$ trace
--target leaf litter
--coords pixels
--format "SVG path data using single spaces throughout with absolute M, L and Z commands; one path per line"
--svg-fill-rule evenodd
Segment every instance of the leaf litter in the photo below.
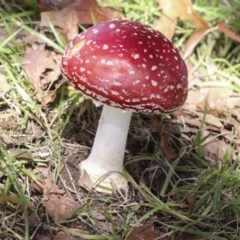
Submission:
M 191 0 L 180 0 L 178 1 L 170 0 L 167 2 L 163 0 L 157 0 L 162 10 L 162 13 L 160 18 L 154 22 L 153 26 L 157 29 L 170 39 L 172 39 L 173 35 L 174 35 L 177 24 L 177 18 L 181 19 L 183 21 L 192 21 L 195 26 L 195 30 L 186 42 L 185 45 L 184 59 L 188 57 L 193 51 L 197 44 L 202 41 L 203 38 L 209 29 L 209 24 L 203 19 L 199 16 L 193 8 Z
M 61 55 L 54 52 L 55 51 L 48 50 L 46 44 L 37 42 L 34 42 L 31 46 L 27 47 L 24 55 L 22 60 L 25 64 L 23 66 L 27 76 L 28 80 L 33 84 L 35 91 L 35 95 L 38 102 L 42 103 L 42 106 L 46 108 L 48 106 L 53 102 L 56 96 L 56 91 L 61 85 L 63 82 L 62 80 L 59 85 L 60 72 L 59 67 Z
M 52 15 L 53 9 L 54 10 L 62 10 L 63 8 L 64 13 L 70 9 L 73 15 L 78 17 L 78 24 L 87 24 L 89 25 L 95 23 L 99 23 L 103 21 L 111 20 L 111 16 L 108 17 L 102 10 L 98 5 L 96 1 L 95 0 L 91 0 L 73 1 L 74 2 L 68 1 L 53 1 L 53 4 L 48 1 L 44 0 L 39 0 L 38 3 L 39 7 L 43 12 L 47 11 Z M 61 15 L 60 18 L 61 20 L 64 24 L 65 14 L 63 14 L 63 15 L 63 19 Z M 54 16 L 56 14 L 54 13 L 53 13 Z
M 178 146 L 194 146 L 197 134 L 201 140 L 201 148 L 195 147 L 202 152 L 196 152 L 212 164 L 221 163 L 229 149 L 234 148 L 233 159 L 237 158 L 239 150 L 240 114 L 239 115 L 240 97 L 234 91 L 228 92 L 222 88 L 204 87 L 193 83 L 194 87 L 189 92 L 189 96 L 186 105 L 175 113 L 173 117 L 164 120 L 163 125 L 159 117 L 140 115 L 141 120 L 146 121 L 145 129 L 137 129 L 133 119 L 131 126 L 133 137 L 128 140 L 126 159 L 131 159 L 139 154 L 139 146 L 147 153 L 152 154 L 155 148 L 154 141 L 160 142 L 158 147 L 162 150 L 159 157 L 171 163 L 181 156 Z M 50 218 L 56 223 L 62 222 L 74 216 L 75 212 L 84 206 L 80 201 L 87 193 L 77 185 L 78 170 L 77 166 L 80 160 L 86 157 L 80 150 L 74 151 L 65 144 L 71 155 L 64 157 L 60 173 L 61 178 L 68 182 L 54 181 L 54 175 L 47 166 L 42 172 L 46 171 L 42 181 L 43 188 L 34 188 L 42 194 L 41 204 L 45 207 Z M 50 48 L 40 40 L 33 37 L 26 49 L 23 59 L 23 66 L 29 81 L 34 86 L 36 99 L 46 111 L 54 101 L 63 81 L 60 76 L 59 65 L 61 54 Z M 92 24 L 91 18 L 82 19 L 81 15 L 86 10 L 76 3 L 68 6 L 59 5 L 59 11 L 54 11 L 43 1 L 39 1 L 41 8 L 47 12 L 42 12 L 40 25 L 41 31 L 49 31 L 50 23 L 55 27 L 60 29 L 61 33 L 68 42 L 78 31 L 77 24 Z M 180 7 L 175 13 L 170 13 L 167 4 L 163 12 L 167 18 L 156 23 L 158 28 L 165 21 L 169 23 L 170 17 L 172 26 L 170 32 L 165 34 L 171 37 L 175 30 L 177 17 L 183 20 L 192 20 L 195 24 L 196 29 L 185 45 L 187 56 L 201 40 L 205 33 L 209 28 L 208 24 L 196 14 L 192 7 L 190 1 L 179 1 Z M 129 164 L 127 169 L 139 185 L 146 185 L 158 197 L 164 182 L 165 172 L 154 162 L 141 161 L 141 163 Z M 97 201 L 93 201 L 91 216 L 97 226 L 99 233 L 113 233 L 112 224 L 104 213 L 103 209 L 113 213 L 117 228 L 121 229 L 121 214 L 126 214 L 122 208 L 118 206 L 124 200 L 119 196 L 113 196 L 113 206 L 102 205 Z M 156 224 L 151 221 L 145 221 L 142 225 L 134 226 L 135 222 L 132 218 L 133 230 L 127 240 L 138 239 L 155 239 L 166 234 L 162 225 Z M 28 154 L 22 157 L 33 159 L 31 153 L 17 150 L 12 144 L 20 146 L 25 142 L 26 138 L 14 140 L 13 136 L 1 132 L 0 139 L 8 146 L 11 155 L 21 154 Z M 76 140 L 72 143 L 78 145 L 83 142 L 90 148 L 93 141 L 93 136 L 88 131 L 84 132 L 86 141 L 79 140 L 78 133 L 84 127 L 78 122 L 73 122 L 76 132 L 70 137 Z M 144 197 L 136 196 L 133 188 L 126 203 L 135 205 L 147 201 Z M 82 239 L 71 236 L 70 226 L 63 231 L 56 233 L 54 239 Z M 191 215 L 195 204 L 194 200 L 187 192 L 185 203 L 180 206 L 187 209 Z M 104 16 L 94 1 L 84 1 L 85 7 L 94 6 L 94 11 L 100 19 Z M 83 229 L 79 226 L 75 225 L 78 232 L 87 234 L 96 232 L 90 227 Z M 0 198 L 4 202 L 14 202 L 17 198 L 1 194 Z M 40 226 L 45 226 L 46 222 L 32 218 L 30 222 L 36 222 L 34 230 Z M 193 235 L 182 233 L 177 239 L 198 239 Z M 46 236 L 52 239 L 53 235 L 50 231 L 43 232 L 36 239 Z M 8 129 L 7 121 L 1 123 L 1 129 Z M 136 210 L 136 218 L 140 217 L 145 213 Z M 6 82 L 4 75 L 1 81 Z M 166 236 L 161 239 L 171 239 Z M 159 5 L 164 4 L 159 0 Z M 93 117 L 91 121 L 97 121 Z M 18 125 L 14 123 L 9 126 Z M 37 139 L 36 135 L 32 140 Z M 149 136 L 153 137 L 149 141 Z M 181 137 L 181 142 L 177 139 Z M 37 169 L 41 169 L 40 164 Z M 68 30 L 71 25 L 71 31 Z M 160 216 L 158 220 L 164 217 Z
M 66 220 L 71 217 L 76 211 L 78 209 L 83 205 L 81 204 L 72 198 L 68 196 L 64 189 L 59 189 L 59 187 L 53 181 L 54 175 L 50 172 L 46 179 L 43 180 L 43 193 L 42 204 L 45 206 L 48 213 L 51 218 L 52 218 L 54 222 L 61 222 Z
M 41 19 L 40 26 L 42 29 L 46 29 L 46 28 L 50 30 L 50 25 L 55 26 L 53 27 L 58 28 L 62 31 L 62 35 L 67 37 L 66 42 L 67 43 L 71 41 L 78 33 L 78 27 L 79 21 L 77 13 L 74 7 L 73 6 L 69 6 L 59 11 L 50 11 L 42 12 L 41 15 Z M 58 20 L 61 19 L 61 21 Z

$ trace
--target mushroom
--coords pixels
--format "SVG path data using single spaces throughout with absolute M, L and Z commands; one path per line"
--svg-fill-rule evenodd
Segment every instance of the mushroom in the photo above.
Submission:
M 115 187 L 126 190 L 128 189 L 128 184 L 122 173 L 127 136 L 132 112 L 155 113 L 171 113 L 184 104 L 187 96 L 188 80 L 187 68 L 176 47 L 164 35 L 148 26 L 137 22 L 126 20 L 111 20 L 91 27 L 78 35 L 71 41 L 62 58 L 61 65 L 61 71 L 63 75 L 76 89 L 80 90 L 83 94 L 92 99 L 103 104 L 103 108 L 93 146 L 90 154 L 88 158 L 80 163 L 81 175 L 79 182 L 80 185 L 88 189 L 95 188 L 96 190 L 104 192 L 109 191 Z

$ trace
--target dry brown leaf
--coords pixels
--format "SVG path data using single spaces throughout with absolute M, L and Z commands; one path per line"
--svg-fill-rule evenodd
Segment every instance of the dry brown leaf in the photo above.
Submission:
M 178 18 L 184 21 L 192 21 L 195 26 L 195 31 L 186 42 L 185 47 L 184 58 L 188 57 L 191 53 L 197 44 L 202 40 L 204 36 L 207 32 L 209 28 L 208 24 L 197 14 L 193 8 L 191 0 L 169 0 L 167 1 L 163 0 L 158 0 L 159 5 L 162 9 L 162 13 L 161 18 L 154 22 L 154 27 L 161 32 L 170 39 L 173 37 L 175 30 Z
M 238 116 L 240 119 L 240 113 L 237 117 L 238 109 L 237 113 L 233 111 L 231 119 L 228 119 L 231 123 L 224 124 L 216 117 L 211 114 L 205 114 L 205 121 L 203 124 L 202 122 L 204 118 L 204 114 L 194 110 L 190 110 L 186 111 L 184 107 L 184 109 L 177 111 L 176 118 L 177 116 L 177 120 L 171 120 L 172 124 L 180 123 L 180 129 L 182 133 L 182 137 L 188 141 L 192 143 L 192 137 L 196 135 L 201 128 L 201 139 L 207 138 L 201 144 L 201 150 L 198 152 L 210 162 L 214 163 L 223 161 L 225 155 L 228 150 L 232 155 L 233 159 L 237 159 L 240 149 L 240 125 L 238 121 L 234 119 L 234 115 L 237 120 Z M 232 144 L 234 142 L 234 150 Z M 184 118 L 181 117 L 184 116 Z
M 223 88 L 211 87 L 207 88 L 201 88 L 199 91 L 199 98 L 197 102 L 196 103 L 197 109 L 203 112 L 207 111 L 207 112 L 212 114 L 217 117 L 226 117 L 225 111 L 227 110 L 226 105 L 227 107 L 227 102 L 231 93 L 230 91 Z
M 91 0 L 71 1 L 55 1 L 50 3 L 49 1 L 43 0 L 39 0 L 38 3 L 38 7 L 39 7 L 41 11 L 47 11 L 60 10 L 66 8 L 70 6 L 74 8 L 76 10 L 78 18 L 78 23 L 81 24 L 93 24 L 96 20 L 96 23 L 99 23 L 110 19 L 111 18 L 107 17 L 99 7 L 96 1 L 97 0 Z
M 15 143 L 14 142 L 11 136 L 7 134 L 2 132 L 1 134 L 0 132 L 0 142 L 2 142 L 8 145 L 11 144 Z
M 29 161 L 34 159 L 33 158 L 33 157 L 31 152 L 24 150 L 22 150 L 18 148 L 13 148 L 9 149 L 10 154 L 15 158 L 18 159 L 25 159 Z
M 44 184 L 42 203 L 46 208 L 49 215 L 53 220 L 55 222 L 60 222 L 64 221 L 68 218 L 71 217 L 76 210 L 81 207 L 81 204 L 77 202 L 73 199 L 67 196 L 64 190 L 58 188 L 58 187 L 53 181 L 53 173 L 50 173 L 47 178 L 43 181 L 43 186 Z
M 46 49 L 46 45 L 42 43 L 35 43 L 31 47 L 27 47 L 24 55 L 22 60 L 25 64 L 23 66 L 29 81 L 32 83 L 35 89 L 37 100 L 45 105 L 48 105 L 54 101 L 55 96 L 54 91 L 50 92 L 46 91 L 50 84 L 54 87 L 60 75 L 59 63 L 60 64 L 61 55 L 54 52 Z M 55 92 L 57 89 L 55 86 Z M 56 86 L 59 87 L 59 84 Z
M 209 125 L 210 126 L 215 127 L 220 129 L 223 128 L 223 124 L 221 122 L 218 118 L 211 114 L 205 114 L 198 112 L 196 112 L 200 119 L 200 121 L 203 121 L 204 119 L 204 123 Z
M 203 28 L 196 28 L 195 30 L 187 40 L 184 45 L 184 51 L 182 55 L 183 59 L 187 59 L 192 53 L 197 45 L 203 40 L 205 36 L 211 32 L 212 32 L 218 28 L 210 28 L 207 26 Z
M 98 211 L 92 211 L 91 213 L 91 217 L 96 220 L 102 221 L 106 220 L 106 217 L 102 212 Z
M 235 132 L 226 130 L 227 129 L 223 128 L 220 133 L 223 138 L 225 138 L 226 142 L 230 143 L 235 142 L 235 141 L 237 142 L 235 143 L 240 143 L 240 139 L 239 138 L 238 133 L 237 135 L 236 130 L 235 128 Z M 236 137 L 237 139 L 238 137 L 239 141 L 237 141 L 236 140 L 237 140 Z
M 217 138 L 208 143 L 203 145 L 202 148 L 202 153 L 204 157 L 211 161 L 216 162 L 223 161 L 224 157 L 224 156 L 226 153 L 231 147 L 230 145 L 225 143 L 224 140 L 218 140 Z
M 209 131 L 203 130 L 201 133 L 201 135 L 202 139 L 206 137 L 207 137 L 203 143 L 201 144 L 202 148 L 201 147 L 202 156 L 208 159 L 209 161 L 214 162 L 222 162 L 227 151 L 228 150 L 229 150 L 231 146 L 230 145 L 226 143 L 224 139 L 220 139 L 217 137 L 213 137 Z
M 78 16 L 80 25 L 81 24 L 89 24 L 98 23 L 109 20 L 111 19 L 105 15 L 99 7 L 96 1 L 97 0 L 81 0 L 83 1 L 78 1 L 74 3 L 72 3 L 73 7 L 76 9 Z
M 70 6 L 63 9 L 64 10 L 56 11 L 42 12 L 41 14 L 41 18 L 40 27 L 43 28 L 49 27 L 49 24 L 51 24 L 55 27 L 59 27 L 62 31 L 64 37 L 66 37 L 67 42 L 70 42 L 78 33 L 78 23 L 79 21 L 77 13 L 74 7 L 70 5 Z
M 240 120 L 240 113 L 239 109 L 240 105 L 240 99 L 239 95 L 228 89 L 217 87 L 203 87 L 205 88 L 196 89 L 193 91 L 189 91 L 187 102 L 188 107 L 193 109 L 191 111 L 195 113 L 195 115 L 199 117 L 201 121 L 204 119 L 204 112 L 207 113 L 205 117 L 205 122 L 208 126 L 205 128 L 218 132 L 225 127 L 226 129 L 231 131 L 237 128 L 239 124 Z M 187 123 L 189 121 L 184 118 L 184 119 Z M 222 121 L 223 118 L 226 121 Z
M 190 91 L 189 90 L 188 97 L 186 103 L 192 110 L 191 111 L 197 110 L 198 111 L 203 112 L 208 111 L 206 112 L 213 115 L 216 117 L 222 118 L 226 118 L 227 116 L 226 112 L 230 110 L 232 111 L 235 109 L 240 107 L 240 97 L 234 95 L 232 90 L 227 89 L 218 87 L 210 87 L 206 88 L 204 87 L 197 89 Z
M 224 110 L 232 110 L 232 112 L 234 108 L 240 108 L 240 96 L 231 96 L 227 98 L 226 101 L 226 108 L 228 108 Z
M 36 91 L 38 91 L 45 90 L 49 82 L 43 81 L 46 79 L 41 77 L 47 69 L 51 69 L 53 72 L 59 65 L 57 64 L 61 61 L 57 62 L 55 61 L 56 57 L 54 52 L 45 49 L 46 44 L 37 44 L 37 43 L 32 45 L 32 47 L 27 47 L 26 51 L 23 57 L 23 61 L 25 62 L 24 67 L 25 70 L 29 80 L 34 86 Z
M 239 123 L 240 121 L 240 111 L 236 109 L 233 109 L 232 111 L 232 115 Z
M 188 203 L 189 211 L 190 216 L 191 215 L 193 211 L 195 205 L 195 201 L 194 200 L 188 192 L 186 195 L 186 198 Z
M 216 132 L 220 132 L 223 128 L 224 127 L 222 123 L 219 118 L 211 114 L 199 112 L 195 110 L 189 110 L 188 108 L 188 116 L 185 112 L 184 117 L 183 119 L 182 116 L 178 110 L 176 115 L 178 119 L 178 122 L 186 125 L 186 124 L 190 126 L 195 127 L 198 129 L 202 127 L 202 123 L 204 120 L 204 123 L 203 128 L 208 129 L 210 129 Z M 183 131 L 183 130 L 184 129 L 180 130 Z
M 112 223 L 107 221 L 103 221 L 95 220 L 95 222 L 98 227 L 98 228 L 101 232 L 108 233 L 113 233 L 113 227 Z M 117 226 L 116 227 L 117 229 Z
M 123 9 L 119 7 L 104 7 L 110 4 L 111 6 L 112 0 L 102 0 L 102 5 L 101 9 L 106 16 L 110 19 L 121 19 L 123 16 Z M 121 0 L 115 0 L 116 3 L 120 4 L 121 2 Z
M 37 99 L 42 99 L 41 106 L 42 104 L 43 109 L 47 109 L 49 105 L 49 104 L 53 103 L 54 99 L 55 101 L 56 95 L 56 90 L 58 89 L 55 89 L 55 91 L 53 91 L 45 93 L 46 92 L 42 93 L 37 93 L 36 95 Z
M 174 32 L 176 25 L 177 18 L 179 18 L 184 21 L 188 21 L 189 20 L 194 22 L 196 29 L 196 30 L 203 29 L 208 29 L 208 24 L 197 14 L 193 8 L 191 0 L 178 0 L 180 1 L 171 0 L 167 1 L 163 0 L 158 0 L 158 2 L 162 9 L 162 15 L 158 23 L 158 29 L 165 34 L 166 31 L 168 31 L 167 28 L 169 27 L 174 30 L 170 32 L 170 35 L 166 35 L 167 37 L 171 39 L 174 34 Z M 162 22 L 163 20 L 163 24 L 162 26 Z
M 161 138 L 160 145 L 165 157 L 168 161 L 170 161 L 177 158 L 177 154 L 175 153 L 174 149 L 171 144 L 170 138 L 170 134 L 167 132 L 162 131 L 161 134 Z
M 16 129 L 18 125 L 17 126 L 17 122 L 16 118 L 12 117 L 10 117 L 5 120 L 1 122 L 1 128 L 7 130 L 11 130 L 9 129 L 14 130 Z
M 42 163 L 38 163 L 36 167 L 34 172 L 37 173 L 38 173 L 38 175 L 42 178 L 48 178 L 46 177 L 50 174 L 50 170 L 48 165 Z
M 137 240 L 135 239 L 142 240 L 154 240 L 160 237 L 160 234 L 159 234 L 155 231 L 153 222 L 149 222 L 144 225 L 139 226 L 134 229 L 128 237 L 127 240 Z M 169 240 L 169 238 L 160 238 L 163 240 Z
M 0 202 L 6 202 L 4 203 L 8 202 L 15 203 L 19 202 L 19 199 L 16 197 L 9 196 L 4 194 L 0 193 Z
M 88 174 L 86 172 L 85 170 L 81 178 L 79 178 L 78 185 L 87 190 L 88 191 L 92 190 L 94 187 L 94 185 Z
M 198 118 L 194 118 L 190 119 L 184 119 L 184 123 L 193 127 L 199 128 L 201 125 L 200 119 Z

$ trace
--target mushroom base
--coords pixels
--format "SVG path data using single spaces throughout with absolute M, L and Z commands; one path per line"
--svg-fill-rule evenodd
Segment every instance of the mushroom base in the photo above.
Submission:
M 118 172 L 108 172 L 107 173 L 105 169 L 96 168 L 95 164 L 91 166 L 91 162 L 90 164 L 85 161 L 83 161 L 83 162 L 80 166 L 80 170 L 82 173 L 81 177 L 78 182 L 79 185 L 89 191 L 94 190 L 100 192 L 107 193 L 111 193 L 116 190 L 120 189 L 126 191 L 128 190 L 128 185 L 126 179 Z
M 127 137 L 132 113 L 128 111 L 123 111 L 123 110 L 108 106 L 104 106 L 102 112 L 92 150 L 88 158 L 80 163 L 80 169 L 82 174 L 79 181 L 79 185 L 87 189 L 94 189 L 101 192 L 111 192 L 111 189 L 122 189 L 127 191 L 128 187 L 126 179 L 122 176 L 124 155 L 125 151 Z

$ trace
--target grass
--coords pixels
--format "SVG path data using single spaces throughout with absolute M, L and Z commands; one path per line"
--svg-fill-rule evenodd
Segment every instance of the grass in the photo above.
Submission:
M 192 239 L 239 239 L 240 203 L 240 168 L 239 157 L 236 151 L 238 145 L 236 133 L 236 122 L 231 121 L 231 109 L 222 120 L 235 137 L 227 142 L 223 135 L 219 136 L 212 131 L 206 136 L 202 135 L 206 127 L 203 123 L 196 127 L 188 126 L 191 131 L 181 132 L 184 128 L 181 124 L 176 124 L 174 115 L 165 117 L 157 116 L 157 122 L 162 125 L 171 122 L 180 132 L 171 134 L 170 140 L 178 157 L 172 161 L 167 161 L 159 147 L 159 131 L 153 128 L 147 116 L 136 114 L 130 130 L 130 140 L 135 141 L 138 147 L 137 152 L 128 144 L 126 170 L 135 164 L 143 167 L 142 178 L 134 176 L 133 171 L 125 174 L 131 185 L 131 191 L 126 195 L 118 192 L 112 196 L 99 195 L 92 193 L 84 194 L 80 199 L 83 205 L 71 219 L 59 224 L 54 223 L 48 216 L 41 202 L 42 194 L 37 191 L 37 186 L 42 189 L 42 180 L 38 171 L 43 165 L 54 172 L 55 183 L 64 182 L 59 175 L 63 167 L 64 154 L 61 149 L 72 150 L 74 154 L 89 151 L 87 144 L 77 143 L 66 137 L 65 131 L 74 121 L 79 124 L 78 129 L 79 133 L 94 136 L 94 129 L 91 124 L 99 118 L 99 110 L 94 108 L 91 102 L 83 100 L 82 96 L 70 86 L 64 84 L 56 91 L 57 96 L 54 102 L 45 110 L 36 99 L 34 89 L 23 70 L 22 56 L 28 43 L 19 37 L 19 33 L 32 34 L 58 53 L 62 53 L 65 46 L 60 33 L 52 25 L 50 36 L 35 30 L 39 20 L 39 13 L 35 6 L 28 1 L 20 5 L 8 4 L 0 7 L 1 29 L 8 35 L 0 42 L 0 73 L 6 76 L 7 81 L 0 87 L 0 125 L 1 129 L 0 142 L 0 235 L 7 239 L 31 239 L 34 235 L 30 228 L 33 224 L 29 216 L 34 216 L 49 227 L 54 234 L 60 230 L 84 239 L 129 239 L 136 226 L 152 221 L 160 236 L 164 236 L 176 240 L 181 232 L 192 234 Z M 219 86 L 227 91 L 234 91 L 235 96 L 239 97 L 239 44 L 231 40 L 218 32 L 212 32 L 200 43 L 187 61 L 194 67 L 192 74 L 197 73 L 200 80 L 190 83 L 190 88 L 194 88 L 197 84 L 199 88 Z M 219 21 L 224 21 L 236 32 L 240 32 L 239 17 L 240 7 L 237 0 L 217 1 L 195 0 L 194 7 L 201 16 L 212 25 Z M 126 18 L 150 24 L 160 16 L 155 1 L 144 0 L 128 1 L 118 4 L 110 0 L 108 5 L 122 8 Z M 203 156 L 204 147 L 212 139 L 225 140 L 229 147 L 221 161 L 216 162 L 217 156 Z M 192 23 L 179 22 L 173 41 L 181 48 L 193 31 Z M 96 211 L 103 220 L 96 218 Z M 159 186 L 150 180 L 158 180 Z M 151 151 L 146 147 L 152 144 Z M 208 71 L 210 66 L 214 67 L 212 71 Z M 72 194 L 70 187 L 65 188 Z M 107 229 L 103 230 L 102 221 Z M 78 226 L 84 226 L 81 232 Z M 31 153 L 28 157 L 23 153 Z

